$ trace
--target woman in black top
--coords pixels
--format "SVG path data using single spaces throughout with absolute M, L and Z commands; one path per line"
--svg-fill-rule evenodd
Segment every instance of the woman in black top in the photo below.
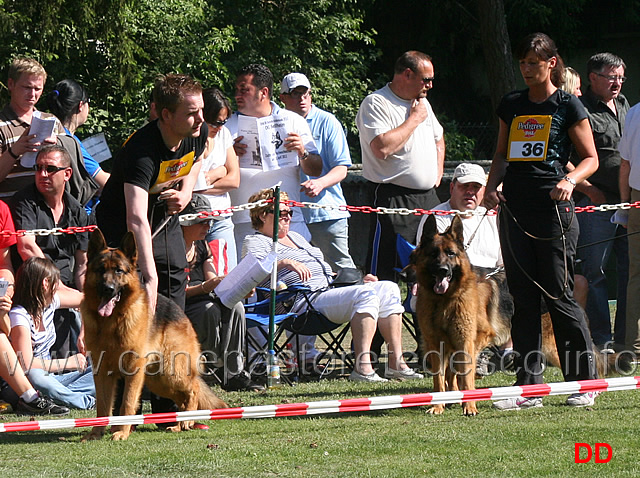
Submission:
M 517 385 L 541 384 L 544 369 L 541 338 L 541 297 L 545 300 L 551 316 L 564 378 L 568 381 L 596 378 L 595 363 L 590 335 L 583 312 L 576 302 L 573 295 L 576 244 L 579 231 L 572 196 L 575 185 L 591 175 L 598 167 L 597 155 L 585 109 L 576 97 L 557 88 L 563 81 L 564 66 L 553 41 L 545 34 L 537 33 L 526 37 L 518 51 L 520 71 L 528 88 L 505 95 L 497 111 L 500 121 L 498 141 L 485 194 L 485 207 L 493 208 L 500 204 L 500 226 L 501 244 L 510 292 L 514 296 L 515 311 L 512 321 L 512 336 L 517 359 Z M 541 399 L 519 397 L 493 403 L 495 407 L 504 410 L 543 406 Z M 593 405 L 596 392 L 573 394 L 567 401 L 568 406 Z M 572 144 L 583 161 L 569 174 L 566 168 Z M 503 183 L 502 192 L 496 189 Z

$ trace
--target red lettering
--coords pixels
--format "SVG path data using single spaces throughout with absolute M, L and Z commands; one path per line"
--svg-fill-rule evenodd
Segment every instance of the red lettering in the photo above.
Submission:
M 592 450 L 590 445 L 586 443 L 575 443 L 575 463 L 586 463 L 590 461 L 592 457 Z M 581 447 L 586 449 L 588 453 L 586 458 L 581 460 L 580 455 L 580 451 Z
M 588 463 L 592 458 L 595 454 L 595 463 L 607 463 L 611 461 L 613 455 L 612 448 L 608 443 L 596 443 L 593 448 L 589 444 L 585 443 L 575 443 L 575 450 L 574 463 Z M 584 458 L 580 457 L 581 449 L 586 449 L 588 455 Z M 607 450 L 606 456 L 605 454 L 604 458 L 601 454 L 601 449 L 603 448 Z M 594 455 L 593 449 L 595 449 L 595 453 Z
M 607 443 L 595 443 L 595 463 L 608 463 L 612 458 L 612 447 Z M 601 448 L 605 448 L 607 450 L 607 454 L 606 458 L 601 458 L 600 452 Z

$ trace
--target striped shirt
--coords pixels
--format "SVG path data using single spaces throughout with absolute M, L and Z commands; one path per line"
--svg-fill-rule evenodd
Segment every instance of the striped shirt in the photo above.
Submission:
M 0 113 L 0 154 L 4 154 L 9 149 L 11 145 L 18 141 L 21 136 L 31 125 L 21 120 L 8 104 Z M 34 183 L 35 173 L 32 168 L 24 168 L 21 164 L 19 160 L 15 160 L 13 167 L 4 180 L 0 181 L 0 198 L 4 199 L 13 196 L 14 193 L 26 186 Z M 49 118 L 56 117 L 51 114 L 38 111 L 34 111 L 33 115 L 44 119 Z M 60 122 L 56 120 L 55 134 L 65 134 L 64 128 Z
M 291 230 L 287 237 L 299 247 L 292 248 L 278 242 L 276 248 L 278 260 L 289 259 L 302 263 L 311 271 L 311 278 L 303 282 L 297 273 L 289 269 L 284 268 L 278 271 L 277 281 L 284 283 L 288 286 L 296 284 L 303 284 L 307 286 L 313 291 L 325 289 L 329 286 L 333 273 L 330 265 L 326 262 L 320 249 L 312 246 L 303 236 Z M 248 252 L 261 261 L 272 251 L 273 239 L 260 233 L 256 233 L 245 237 L 242 252 L 243 258 Z M 271 279 L 266 279 L 258 287 L 269 287 Z M 300 295 L 294 299 L 296 303 L 304 299 Z

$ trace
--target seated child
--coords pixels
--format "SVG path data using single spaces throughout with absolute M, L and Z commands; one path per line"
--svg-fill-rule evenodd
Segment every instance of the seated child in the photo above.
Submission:
M 37 390 L 62 405 L 79 409 L 92 409 L 95 405 L 95 388 L 91 366 L 82 352 L 64 359 L 51 359 L 50 348 L 56 339 L 53 317 L 56 309 L 79 307 L 83 294 L 73 289 L 62 288 L 57 292 L 60 274 L 58 270 L 49 258 L 31 257 L 20 266 L 17 272 L 13 307 L 9 313 L 11 328 L 10 336 L 13 347 L 29 380 Z

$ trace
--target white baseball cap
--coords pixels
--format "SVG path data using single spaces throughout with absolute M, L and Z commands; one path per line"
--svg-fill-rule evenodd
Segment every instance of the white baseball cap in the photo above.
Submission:
M 456 168 L 454 172 L 453 178 L 459 182 L 463 184 L 471 182 L 475 182 L 481 184 L 482 186 L 486 186 L 486 174 L 484 170 L 480 165 L 471 163 L 460 163 Z
M 289 93 L 297 87 L 302 86 L 306 87 L 307 89 L 311 89 L 311 85 L 308 79 L 304 74 L 300 73 L 290 73 L 283 78 L 281 85 L 281 92 L 286 94 Z

